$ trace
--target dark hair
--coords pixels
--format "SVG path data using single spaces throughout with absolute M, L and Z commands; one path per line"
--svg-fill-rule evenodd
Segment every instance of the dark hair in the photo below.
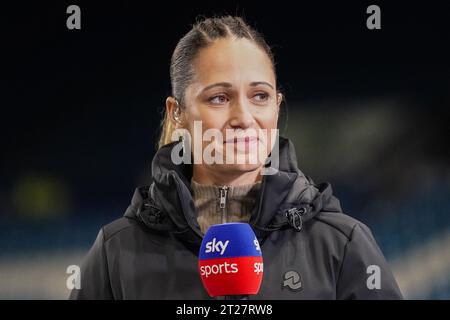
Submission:
M 272 66 L 275 73 L 275 64 L 273 54 L 269 46 L 260 33 L 246 23 L 241 17 L 227 16 L 222 17 L 206 18 L 197 22 L 187 34 L 180 39 L 174 51 L 171 59 L 170 72 L 172 95 L 179 103 L 182 108 L 185 106 L 185 93 L 187 88 L 191 82 L 194 75 L 193 61 L 200 49 L 205 48 L 217 39 L 229 37 L 244 38 L 253 42 L 261 48 L 268 56 L 272 62 Z M 162 131 L 159 143 L 159 147 L 171 142 L 171 135 L 174 129 L 167 114 L 165 114 L 162 124 Z

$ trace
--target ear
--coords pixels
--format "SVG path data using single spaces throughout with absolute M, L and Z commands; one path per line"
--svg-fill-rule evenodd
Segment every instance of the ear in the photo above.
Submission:
M 284 97 L 282 93 L 280 92 L 278 92 L 277 95 L 277 106 L 278 110 L 277 110 L 279 114 L 280 108 L 280 106 L 282 102 L 284 99 Z
M 182 126 L 182 111 L 180 106 L 176 99 L 172 97 L 167 97 L 166 102 L 166 113 L 168 117 L 172 123 L 175 128 L 181 128 Z M 178 116 L 177 118 L 177 114 L 178 112 Z

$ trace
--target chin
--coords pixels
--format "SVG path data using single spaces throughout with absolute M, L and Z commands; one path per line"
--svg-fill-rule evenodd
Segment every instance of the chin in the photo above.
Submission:
M 251 172 L 258 170 L 260 170 L 262 166 L 260 163 L 256 163 L 258 164 L 228 164 L 216 165 L 216 169 L 225 172 L 223 173 L 235 174 Z

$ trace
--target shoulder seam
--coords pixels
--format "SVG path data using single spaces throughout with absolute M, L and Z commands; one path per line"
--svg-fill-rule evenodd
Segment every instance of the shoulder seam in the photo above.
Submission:
M 340 232 L 342 234 L 346 237 L 348 241 L 350 241 L 352 237 L 351 236 L 353 233 L 355 226 L 359 224 L 356 221 L 352 226 L 352 230 L 348 236 L 343 230 L 342 230 L 333 224 L 327 222 L 316 215 L 316 216 L 313 217 L 313 219 L 328 225 L 333 228 Z
M 108 258 L 105 246 L 105 241 L 106 243 L 105 236 L 104 227 L 101 228 L 101 229 L 103 241 L 102 246 L 101 248 L 105 258 L 105 263 L 106 273 L 108 276 L 108 281 L 110 293 L 114 300 L 114 294 L 112 289 L 111 278 L 109 267 Z
M 111 239 L 117 234 L 133 226 L 129 224 L 129 225 L 124 226 L 118 230 L 115 231 L 107 237 L 106 236 L 105 231 L 104 234 L 104 241 L 105 243 Z M 106 229 L 104 229 L 105 227 L 101 228 L 104 230 Z
M 353 227 L 347 242 L 346 242 L 344 250 L 344 253 L 342 257 L 340 265 L 339 270 L 338 276 L 336 280 L 336 295 L 338 294 L 338 288 L 343 270 L 344 263 L 347 256 L 348 248 L 348 246 L 351 241 L 353 237 L 353 234 L 358 224 L 356 223 Z M 336 296 L 338 298 L 338 299 L 340 298 Z

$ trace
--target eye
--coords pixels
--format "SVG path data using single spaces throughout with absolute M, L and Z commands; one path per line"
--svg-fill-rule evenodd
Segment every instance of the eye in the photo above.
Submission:
M 262 92 L 255 94 L 253 98 L 255 101 L 260 102 L 264 102 L 268 100 L 269 98 L 269 94 L 267 93 Z
M 217 95 L 212 97 L 208 100 L 213 104 L 215 104 L 219 105 L 224 104 L 228 102 L 228 100 L 227 96 L 223 95 Z

